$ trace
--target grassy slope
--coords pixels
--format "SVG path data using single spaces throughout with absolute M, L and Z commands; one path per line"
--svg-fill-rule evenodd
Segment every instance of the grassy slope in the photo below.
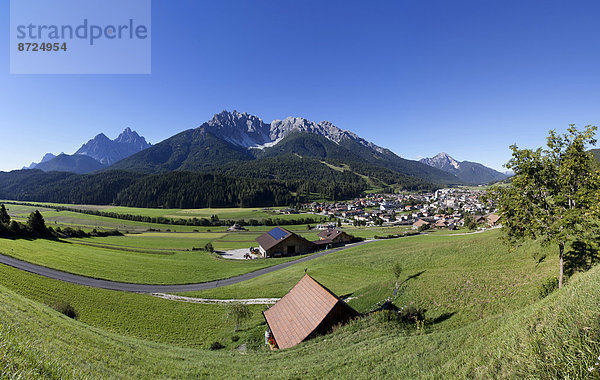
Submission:
M 418 306 L 427 309 L 431 318 L 452 314 L 441 326 L 455 327 L 480 318 L 525 306 L 535 298 L 537 286 L 544 278 L 555 274 L 557 263 L 556 256 L 550 254 L 548 259 L 536 268 L 531 254 L 542 249 L 538 244 L 529 243 L 511 252 L 499 239 L 499 230 L 464 236 L 418 236 L 378 242 L 340 252 L 302 264 L 297 265 L 238 284 L 205 291 L 184 293 L 193 296 L 221 298 L 279 297 L 285 294 L 303 274 L 305 270 L 337 294 L 357 297 L 349 303 L 361 311 L 368 310 L 374 303 L 390 295 L 394 280 L 391 268 L 396 263 L 400 263 L 404 273 L 400 280 L 404 282 L 396 304 L 401 305 L 413 302 Z
M 204 251 L 177 252 L 168 254 L 148 253 L 135 252 L 75 244 L 68 242 L 47 240 L 1 239 L 0 253 L 40 265 L 86 276 L 124 282 L 159 284 L 177 284 L 203 282 L 230 277 L 291 260 L 296 258 L 281 258 L 265 260 L 226 260 Z M 123 242 L 127 241 L 128 237 L 123 237 Z M 110 238 L 111 242 L 117 241 Z
M 375 317 L 354 322 L 330 334 L 282 352 L 254 352 L 244 355 L 229 351 L 216 352 L 178 348 L 120 336 L 66 318 L 46 307 L 17 295 L 0 285 L 0 375 L 20 375 L 24 377 L 77 378 L 87 377 L 106 378 L 148 378 L 249 377 L 288 378 L 308 377 L 326 378 L 582 378 L 589 374 L 587 367 L 594 366 L 600 347 L 597 338 L 600 334 L 600 267 L 576 277 L 568 286 L 543 300 L 519 310 L 485 318 L 454 330 L 409 335 Z

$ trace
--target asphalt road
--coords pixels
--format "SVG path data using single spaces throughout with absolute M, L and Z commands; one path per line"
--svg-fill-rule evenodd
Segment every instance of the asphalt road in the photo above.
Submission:
M 312 255 L 288 262 L 261 269 L 256 271 L 225 279 L 203 283 L 189 284 L 163 285 L 138 284 L 118 282 L 87 277 L 60 271 L 20 260 L 0 254 L 0 263 L 25 271 L 46 277 L 75 284 L 99 288 L 129 292 L 144 293 L 166 293 L 195 291 L 211 289 L 234 284 L 249 280 L 265 274 L 274 272 L 296 264 L 305 262 L 350 248 L 366 244 L 373 240 L 370 240 L 352 244 L 342 247 L 318 252 Z

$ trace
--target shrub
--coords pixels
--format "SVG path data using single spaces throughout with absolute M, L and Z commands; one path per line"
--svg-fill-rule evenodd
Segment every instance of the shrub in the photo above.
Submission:
M 215 341 L 210 346 L 210 350 L 216 350 L 224 348 L 225 346 L 220 343 L 221 342 Z
M 214 248 L 212 244 L 212 242 L 211 244 L 210 242 L 205 245 L 204 249 L 209 252 L 214 252 Z
M 70 303 L 66 302 L 62 302 L 55 304 L 52 308 L 70 318 L 74 319 L 78 319 L 78 313 L 75 309 Z
M 543 280 L 538 289 L 538 293 L 540 298 L 543 298 L 547 296 L 553 292 L 554 290 L 558 288 L 558 278 L 556 277 L 550 277 L 544 280 Z
M 239 341 L 240 337 L 238 335 L 234 335 L 231 337 L 231 341 L 234 342 L 235 342 Z

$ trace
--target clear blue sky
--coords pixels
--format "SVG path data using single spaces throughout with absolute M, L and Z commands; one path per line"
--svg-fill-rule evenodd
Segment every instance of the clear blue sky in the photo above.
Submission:
M 509 144 L 533 147 L 543 145 L 548 129 L 564 131 L 568 124 L 599 124 L 600 88 L 600 2 L 556 1 L 314 1 L 254 0 L 224 1 L 154 0 L 152 10 L 152 75 L 9 75 L 9 4 L 2 1 L 0 17 L 6 35 L 0 41 L 4 57 L 0 62 L 0 170 L 16 169 L 40 159 L 45 152 L 74 152 L 80 145 L 102 131 L 113 139 L 128 125 L 154 144 L 184 129 L 196 127 L 222 109 L 254 113 L 267 122 L 291 116 L 330 121 L 404 157 L 414 159 L 444 151 L 459 160 L 478 161 L 500 170 L 509 157 Z

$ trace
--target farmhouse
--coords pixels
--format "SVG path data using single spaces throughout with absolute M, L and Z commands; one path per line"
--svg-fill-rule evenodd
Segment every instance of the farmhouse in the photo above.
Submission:
M 280 349 L 290 348 L 318 334 L 323 334 L 329 332 L 333 326 L 358 316 L 357 312 L 325 287 L 308 275 L 304 276 L 283 298 L 263 313 L 272 335 Z
M 315 250 L 315 244 L 296 234 L 280 227 L 276 227 L 255 239 L 259 245 L 260 252 L 265 258 L 270 257 L 290 256 L 291 255 L 308 253 Z
M 486 217 L 488 225 L 491 227 L 495 226 L 497 225 L 500 218 L 500 216 L 496 214 L 491 214 Z
M 348 243 L 352 241 L 353 237 L 345 232 L 337 229 L 330 229 L 323 231 L 318 234 L 320 240 L 315 243 L 326 244 L 330 244 L 337 245 L 344 244 Z
M 414 229 L 417 229 L 424 225 L 429 225 L 430 223 L 424 220 L 420 219 L 415 222 L 414 221 L 413 225 L 412 225 Z

